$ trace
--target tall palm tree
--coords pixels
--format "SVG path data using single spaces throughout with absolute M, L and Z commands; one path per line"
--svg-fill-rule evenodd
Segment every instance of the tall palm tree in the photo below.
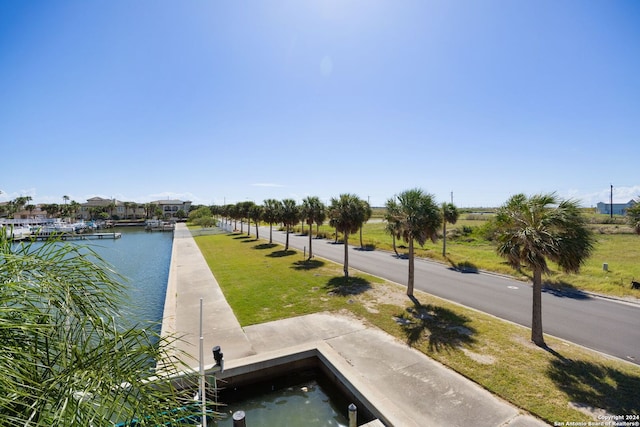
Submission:
M 362 200 L 363 210 L 364 215 L 363 220 L 363 224 L 367 222 L 371 217 L 372 213 L 372 209 L 367 201 Z M 362 224 L 359 231 L 360 242 L 360 246 L 361 250 L 364 246 L 363 245 L 363 226 Z
M 77 214 L 81 207 L 80 203 L 79 203 L 76 201 L 72 200 L 69 206 L 69 211 L 74 218 L 78 217 L 77 216 Z
M 394 197 L 396 200 L 392 199 L 387 202 L 387 206 L 391 206 L 395 210 L 389 213 L 393 216 L 392 221 L 397 222 L 397 228 L 398 236 L 402 238 L 409 246 L 408 263 L 408 273 L 407 296 L 413 296 L 415 274 L 414 259 L 414 240 L 421 246 L 429 239 L 435 242 L 437 239 L 437 233 L 442 221 L 442 214 L 432 195 L 420 189 L 416 188 L 415 189 L 407 190 Z
M 263 206 L 254 204 L 253 203 L 250 209 L 250 219 L 253 219 L 255 225 L 256 235 L 256 239 L 259 239 L 259 225 L 263 215 L 264 210 Z
M 309 226 L 309 254 L 308 258 L 309 260 L 313 257 L 312 242 L 312 226 L 314 222 L 318 222 L 322 216 L 325 209 L 324 205 L 319 198 L 314 196 L 311 196 L 304 199 L 301 208 L 301 215 L 303 222 L 307 221 L 306 222 Z
M 442 256 L 446 258 L 446 224 L 449 223 L 454 224 L 457 222 L 459 215 L 457 208 L 453 203 L 448 203 L 446 202 L 442 204 L 443 222 L 442 220 L 443 226 L 443 245 Z
M 638 234 L 640 234 L 640 198 L 639 201 L 632 206 L 633 207 L 628 208 L 626 212 L 627 216 L 627 220 L 629 224 L 634 230 Z
M 269 244 L 273 243 L 272 235 L 272 231 L 273 225 L 279 221 L 280 217 L 280 212 L 282 208 L 281 202 L 275 199 L 266 199 L 263 203 L 263 209 L 264 207 L 263 216 L 263 220 L 269 224 Z
M 124 219 L 128 219 L 128 214 L 129 210 L 134 204 L 131 202 L 126 201 L 126 202 L 122 203 L 124 204 L 125 212 Z
M 239 215 L 241 222 L 241 234 L 243 231 L 243 219 L 246 218 L 248 223 L 247 230 L 247 236 L 251 235 L 250 234 L 250 222 L 251 220 L 250 215 L 251 207 L 255 204 L 251 201 L 244 201 L 237 204 Z
M 337 232 L 343 232 L 344 256 L 344 262 L 343 269 L 345 278 L 349 276 L 348 269 L 348 240 L 349 234 L 356 233 L 363 223 L 365 215 L 364 206 L 361 199 L 357 196 L 353 194 L 342 194 L 337 198 L 332 198 L 329 210 L 330 223 L 335 227 Z
M 289 236 L 291 227 L 298 223 L 300 219 L 299 209 L 294 199 L 283 199 L 280 214 L 280 220 L 286 228 L 286 238 L 285 251 L 289 250 Z
M 0 359 L 0 424 L 10 426 L 57 427 L 76 426 L 113 426 L 113 420 L 130 422 L 133 418 L 146 419 L 152 425 L 165 425 L 171 421 L 166 409 L 182 407 L 187 396 L 183 396 L 168 383 L 165 376 L 176 372 L 180 365 L 170 366 L 153 378 L 150 370 L 156 360 L 167 360 L 171 353 L 170 342 L 149 330 L 125 324 L 125 317 L 120 315 L 126 294 L 120 278 L 90 249 L 53 240 L 36 245 L 30 242 L 15 246 L 8 241 L 4 233 L 0 233 L 0 296 L 3 308 L 0 312 L 0 337 L 3 355 Z
M 533 272 L 532 316 L 531 339 L 538 346 L 545 347 L 542 324 L 542 274 L 551 272 L 546 260 L 556 262 L 565 273 L 577 272 L 593 250 L 594 238 L 579 210 L 578 202 L 571 200 L 560 200 L 554 193 L 536 195 L 529 197 L 523 194 L 514 195 L 498 210 L 495 219 L 497 242 L 497 253 L 508 260 L 512 267 L 520 269 L 523 264 Z
M 392 243 L 394 252 L 397 256 L 399 255 L 397 250 L 396 241 L 397 238 L 400 238 L 401 225 L 398 205 L 395 199 L 389 199 L 386 203 L 386 210 L 385 219 L 387 224 L 384 230 L 392 236 Z

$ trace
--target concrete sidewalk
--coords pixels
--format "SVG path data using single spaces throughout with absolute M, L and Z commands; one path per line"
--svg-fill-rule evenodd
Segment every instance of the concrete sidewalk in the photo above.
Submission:
M 213 365 L 212 346 L 219 345 L 224 353 L 225 371 L 239 370 L 251 364 L 265 364 L 276 358 L 307 351 L 314 351 L 331 361 L 353 386 L 366 395 L 368 402 L 375 407 L 385 425 L 402 427 L 417 426 L 539 427 L 547 425 L 488 392 L 476 384 L 385 333 L 350 316 L 330 313 L 319 313 L 241 328 L 190 233 L 184 224 L 176 225 L 162 331 L 163 334 L 176 333 L 186 341 L 179 348 L 192 356 L 189 365 L 197 366 L 200 298 L 204 299 L 204 319 L 205 365 Z

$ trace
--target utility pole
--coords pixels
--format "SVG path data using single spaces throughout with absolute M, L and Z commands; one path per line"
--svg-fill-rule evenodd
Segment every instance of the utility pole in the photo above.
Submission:
M 610 217 L 613 218 L 613 186 L 611 183 L 610 188 Z

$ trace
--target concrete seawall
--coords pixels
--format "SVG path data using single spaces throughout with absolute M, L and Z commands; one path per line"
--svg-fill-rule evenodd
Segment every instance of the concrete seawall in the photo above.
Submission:
M 227 302 L 218 284 L 200 250 L 185 224 L 179 222 L 175 227 L 171 259 L 163 316 L 161 335 L 165 337 L 172 335 L 182 338 L 176 342 L 176 356 L 191 366 L 198 367 L 200 298 L 203 298 L 204 362 L 206 366 L 214 363 L 211 350 L 213 346 L 220 345 L 226 359 L 237 359 L 256 354 Z

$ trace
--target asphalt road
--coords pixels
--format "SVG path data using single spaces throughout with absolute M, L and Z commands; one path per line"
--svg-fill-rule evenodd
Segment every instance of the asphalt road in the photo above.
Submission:
M 546 290 L 542 295 L 543 325 L 545 333 L 636 364 L 640 364 L 640 304 L 593 296 L 585 293 L 561 294 Z M 528 283 L 485 272 L 461 272 L 429 260 L 415 259 L 415 288 L 428 293 L 478 310 L 527 327 L 531 326 L 531 287 Z M 407 284 L 408 261 L 397 257 L 391 251 L 364 251 L 352 246 L 349 250 L 349 267 L 401 284 Z M 343 264 L 344 246 L 329 240 L 313 239 L 313 255 Z M 308 237 L 289 233 L 289 246 L 301 250 L 308 249 Z M 286 233 L 273 230 L 273 241 L 280 243 L 285 243 Z M 261 239 L 269 239 L 269 227 L 260 227 Z M 349 240 L 357 244 L 358 235 Z M 251 234 L 255 236 L 255 226 Z

